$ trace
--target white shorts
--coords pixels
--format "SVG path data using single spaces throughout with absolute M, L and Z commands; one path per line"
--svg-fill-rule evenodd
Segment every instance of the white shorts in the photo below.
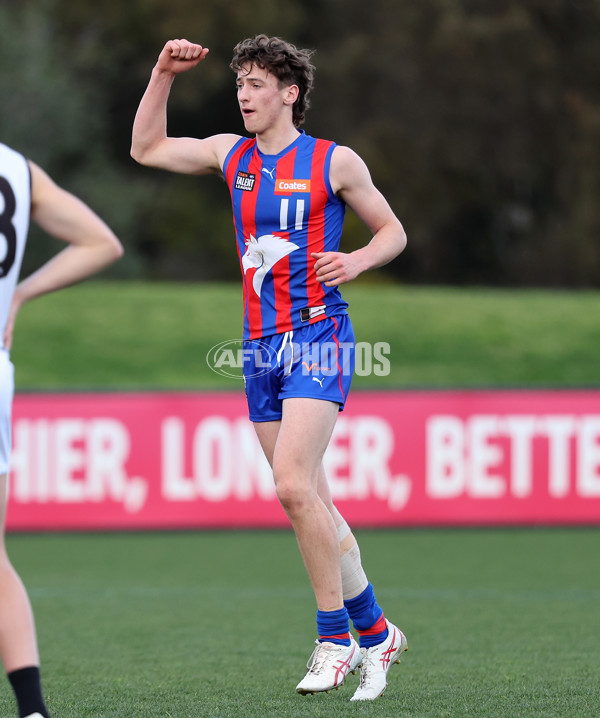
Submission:
M 8 473 L 10 464 L 11 448 L 11 413 L 14 390 L 14 366 L 10 360 L 8 352 L 0 349 L 0 475 Z

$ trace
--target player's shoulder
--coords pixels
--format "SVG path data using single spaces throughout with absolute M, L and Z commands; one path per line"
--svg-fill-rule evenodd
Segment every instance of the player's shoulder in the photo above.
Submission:
M 330 180 L 335 193 L 337 194 L 341 189 L 350 187 L 350 185 L 361 184 L 366 181 L 370 181 L 370 175 L 366 164 L 362 158 L 352 149 L 346 146 L 340 145 L 336 145 L 332 153 L 330 168 Z
M 229 151 L 236 144 L 241 140 L 246 138 L 244 138 L 240 135 L 232 133 L 224 133 L 220 134 L 214 135 L 210 138 L 216 146 Z
M 26 161 L 26 158 L 17 150 L 2 142 L 0 142 L 0 151 L 4 157 L 8 157 L 14 160 L 21 160 Z
M 4 143 L 0 142 L 0 166 L 9 181 L 16 182 L 16 186 L 24 184 L 29 185 L 31 172 L 28 158 L 17 150 Z
M 224 133 L 211 136 L 208 140 L 212 145 L 216 154 L 219 159 L 220 166 L 222 166 L 225 159 L 231 151 L 240 141 L 244 139 L 242 136 L 231 133 Z
M 243 148 L 250 149 L 256 145 L 256 138 L 250 138 L 235 134 L 222 134 L 214 137 L 218 137 L 218 154 L 221 167 L 224 167 L 227 162 L 231 159 L 233 153 L 239 149 Z
M 348 146 L 335 144 L 332 154 L 332 162 L 345 168 L 350 168 L 353 166 L 357 166 L 364 165 L 364 162 L 357 152 Z

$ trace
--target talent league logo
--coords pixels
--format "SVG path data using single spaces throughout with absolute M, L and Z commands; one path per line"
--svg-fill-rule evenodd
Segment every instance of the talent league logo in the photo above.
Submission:
M 239 170 L 236 176 L 234 188 L 239 190 L 248 191 L 253 191 L 256 178 L 254 173 L 249 173 Z
M 263 282 L 266 275 L 273 267 L 276 263 L 295 250 L 299 249 L 299 246 L 285 239 L 272 235 L 263 235 L 257 238 L 251 235 L 250 239 L 246 240 L 246 251 L 242 258 L 242 266 L 245 274 L 251 267 L 257 270 L 253 275 L 252 285 L 257 296 L 260 297 Z

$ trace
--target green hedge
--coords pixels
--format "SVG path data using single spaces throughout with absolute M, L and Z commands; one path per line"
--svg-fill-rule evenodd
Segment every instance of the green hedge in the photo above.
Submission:
M 600 293 L 516 291 L 400 287 L 396 285 L 355 284 L 344 288 L 358 341 L 389 343 L 390 376 L 355 376 L 354 388 L 379 388 L 526 386 L 576 387 L 600 385 Z M 180 284 L 120 282 L 92 282 L 35 300 L 21 310 L 15 331 L 12 359 L 16 367 L 16 390 L 49 389 L 242 389 L 240 380 L 221 377 L 208 368 L 205 357 L 212 345 L 241 336 L 242 301 L 240 284 Z

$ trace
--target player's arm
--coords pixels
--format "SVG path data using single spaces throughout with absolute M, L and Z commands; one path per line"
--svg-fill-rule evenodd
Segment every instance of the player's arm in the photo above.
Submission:
M 401 253 L 407 244 L 406 234 L 400 222 L 381 193 L 374 185 L 367 167 L 363 160 L 349 148 L 338 146 L 333 151 L 330 169 L 330 179 L 333 191 L 353 210 L 369 229 L 373 236 L 367 245 L 351 253 L 335 252 L 316 253 L 312 255 L 316 260 L 315 267 L 318 281 L 322 282 L 329 286 L 335 286 L 352 280 L 365 271 L 385 265 Z
M 239 136 L 229 134 L 217 135 L 205 139 L 187 138 L 173 138 L 167 136 L 167 103 L 171 87 L 176 76 L 195 67 L 204 60 L 209 49 L 182 39 L 167 42 L 159 56 L 135 117 L 132 136 L 131 156 L 141 164 L 180 173 L 201 175 L 220 172 L 224 159 Z
M 31 219 L 51 236 L 68 243 L 66 247 L 30 276 L 19 283 L 15 290 L 4 335 L 5 347 L 10 348 L 15 318 L 22 304 L 34 298 L 78 282 L 108 266 L 123 255 L 123 247 L 110 228 L 82 201 L 56 184 L 40 167 L 29 160 L 31 175 Z

